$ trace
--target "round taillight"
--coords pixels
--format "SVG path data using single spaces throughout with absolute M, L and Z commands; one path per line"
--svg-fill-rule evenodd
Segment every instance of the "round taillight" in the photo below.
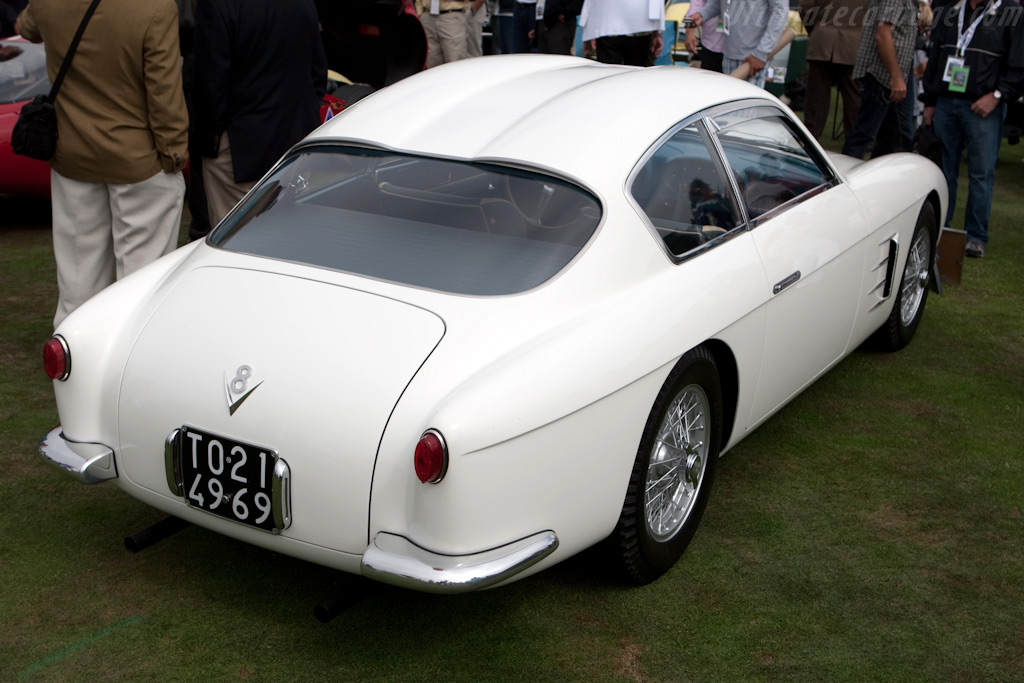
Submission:
M 444 477 L 447 467 L 447 449 L 442 435 L 434 430 L 428 430 L 421 438 L 416 447 L 414 457 L 414 464 L 417 477 L 424 483 L 438 483 Z
M 68 346 L 64 338 L 59 335 L 55 335 L 44 345 L 43 354 L 44 369 L 48 377 L 54 380 L 66 380 L 69 376 L 71 368 L 71 358 Z

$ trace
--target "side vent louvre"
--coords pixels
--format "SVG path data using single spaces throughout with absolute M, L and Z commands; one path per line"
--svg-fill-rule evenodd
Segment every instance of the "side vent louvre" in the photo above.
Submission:
M 897 261 L 898 247 L 898 240 L 894 237 L 889 240 L 889 248 L 886 271 L 885 286 L 883 292 L 883 297 L 887 299 L 891 295 Z
M 898 255 L 898 235 L 893 235 L 879 245 L 882 251 L 882 257 L 878 263 L 871 272 L 880 272 L 884 267 L 884 276 L 870 289 L 869 294 L 877 294 L 881 289 L 880 298 L 870 309 L 872 311 L 879 307 L 888 300 L 892 292 Z

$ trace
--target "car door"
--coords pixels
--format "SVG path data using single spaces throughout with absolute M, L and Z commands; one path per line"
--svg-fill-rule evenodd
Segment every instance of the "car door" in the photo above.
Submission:
M 746 213 L 755 245 L 764 267 L 769 287 L 763 360 L 747 427 L 751 427 L 769 416 L 845 354 L 855 319 L 864 260 L 863 245 L 866 234 L 861 209 L 852 192 L 839 179 L 820 152 L 782 110 L 767 105 L 736 109 L 710 118 L 716 141 L 733 175 Z

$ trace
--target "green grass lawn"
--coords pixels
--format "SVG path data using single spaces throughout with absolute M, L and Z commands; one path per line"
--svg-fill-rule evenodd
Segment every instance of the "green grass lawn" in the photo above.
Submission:
M 51 331 L 56 289 L 47 203 L 0 196 L 0 681 L 303 681 L 308 680 L 511 681 L 1024 681 L 1024 229 L 1024 150 L 1023 145 L 1002 150 L 989 249 L 985 260 L 965 262 L 963 284 L 932 297 L 916 338 L 904 351 L 891 355 L 859 350 L 722 459 L 703 526 L 682 561 L 658 582 L 644 588 L 627 588 L 606 576 L 594 551 L 503 589 L 456 597 L 426 595 L 370 583 L 192 528 L 134 556 L 124 549 L 121 539 L 163 516 L 108 485 L 80 486 L 40 460 L 36 440 L 58 422 L 50 384 L 41 369 L 41 346 Z M 327 626 L 312 618 L 312 605 L 341 591 L 362 598 Z

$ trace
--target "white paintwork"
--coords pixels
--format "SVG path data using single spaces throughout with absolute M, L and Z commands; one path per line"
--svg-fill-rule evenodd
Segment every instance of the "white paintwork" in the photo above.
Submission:
M 485 160 L 550 171 L 587 187 L 603 204 L 604 218 L 596 236 L 571 266 L 534 291 L 506 297 L 457 296 L 221 250 L 204 243 L 190 245 L 99 294 L 61 324 L 73 358 L 71 378 L 54 384 L 64 430 L 70 439 L 112 447 L 119 468 L 118 486 L 150 505 L 241 540 L 349 571 L 359 571 L 359 558 L 378 533 L 402 536 L 435 555 L 474 555 L 551 529 L 559 539 L 556 551 L 518 576 L 538 571 L 602 539 L 615 525 L 645 420 L 667 374 L 686 350 L 707 343 L 739 379 L 728 407 L 726 451 L 877 329 L 888 315 L 892 302 L 876 307 L 880 247 L 893 235 L 908 243 L 920 206 L 931 191 L 945 210 L 945 184 L 935 166 L 914 156 L 895 156 L 869 163 L 833 162 L 842 183 L 683 264 L 673 263 L 628 194 L 627 179 L 653 144 L 682 120 L 709 107 L 732 100 L 781 106 L 770 94 L 735 79 L 679 67 L 639 69 L 601 66 L 583 59 L 533 55 L 470 60 L 432 69 L 367 98 L 318 129 L 309 139 L 324 144 L 347 142 L 457 159 Z M 184 424 L 277 449 L 293 470 L 294 524 L 278 536 L 254 530 L 185 506 L 166 486 L 162 446 L 169 431 Z M 443 432 L 452 457 L 446 478 L 437 485 L 420 484 L 411 465 L 415 444 L 428 427 Z M 227 413 L 224 376 L 246 363 L 264 383 L 234 416 Z M 805 274 L 797 284 L 774 297 L 771 286 L 796 269 Z
M 292 538 L 357 554 L 365 548 L 373 457 L 388 418 L 411 377 L 444 335 L 444 325 L 435 314 L 394 300 L 313 281 L 237 269 L 229 273 L 210 267 L 196 269 L 178 281 L 140 334 L 128 358 L 120 392 L 118 441 L 124 479 L 155 492 L 168 492 L 163 461 L 147 457 L 154 436 L 188 424 L 215 434 L 244 434 L 246 441 L 278 451 L 292 469 L 293 524 L 287 533 Z M 253 393 L 233 416 L 229 413 L 224 386 L 243 364 L 251 367 Z M 333 526 L 325 539 L 320 519 L 346 520 Z M 187 392 L 163 391 L 163 387 L 190 386 Z M 188 344 L 168 345 L 166 340 L 188 338 Z

